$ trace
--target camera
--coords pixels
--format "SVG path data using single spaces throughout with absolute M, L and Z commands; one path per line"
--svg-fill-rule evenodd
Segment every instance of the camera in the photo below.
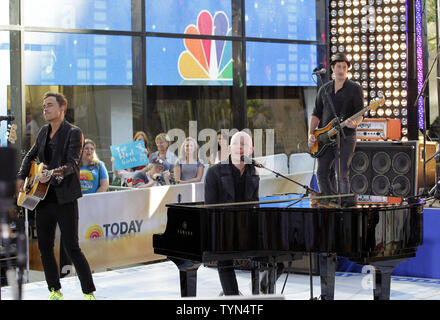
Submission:
M 153 177 L 153 180 L 158 182 L 161 183 L 165 183 L 165 181 L 162 175 L 155 175 L 157 176 Z

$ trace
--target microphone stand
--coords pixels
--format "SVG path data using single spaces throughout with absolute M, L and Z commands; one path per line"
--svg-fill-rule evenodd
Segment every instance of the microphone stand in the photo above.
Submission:
M 302 184 L 288 177 L 287 177 L 280 173 L 268 168 L 263 165 L 252 160 L 252 165 L 256 166 L 254 167 L 262 168 L 271 172 L 275 174 L 276 177 L 281 177 L 300 186 L 306 190 L 305 196 L 311 193 L 317 193 L 319 192 L 314 189 L 309 187 L 310 186 L 304 185 Z
M 332 101 L 326 89 L 324 88 L 323 88 L 325 100 L 324 98 L 324 104 L 330 106 L 330 108 L 332 112 L 335 119 L 336 119 L 334 127 L 337 131 L 337 162 L 338 167 L 337 188 L 337 193 L 340 194 L 341 192 L 341 156 L 341 151 L 340 153 L 341 145 L 341 132 L 344 139 L 345 141 L 345 134 L 341 126 L 341 123 L 334 106 Z M 318 76 L 318 85 L 322 86 L 323 84 L 322 77 L 321 79 L 321 74 L 317 74 Z M 341 197 L 340 196 L 339 198 L 338 196 L 338 203 L 340 207 L 342 202 Z

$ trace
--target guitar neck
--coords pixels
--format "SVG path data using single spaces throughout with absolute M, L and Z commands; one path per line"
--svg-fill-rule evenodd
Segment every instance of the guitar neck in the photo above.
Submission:
M 340 126 L 342 130 L 345 126 L 346 127 L 348 119 L 349 120 L 353 120 L 363 115 L 366 111 L 370 109 L 370 106 L 366 106 L 368 107 L 365 107 L 361 110 L 347 119 L 343 121 L 340 125 Z M 335 128 L 333 128 L 329 131 L 328 135 L 331 136 L 335 135 L 339 131 Z

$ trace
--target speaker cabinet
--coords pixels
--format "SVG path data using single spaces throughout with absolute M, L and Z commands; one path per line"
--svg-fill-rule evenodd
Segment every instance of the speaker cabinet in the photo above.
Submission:
M 416 195 L 417 191 L 418 147 L 418 141 L 399 142 L 387 141 L 358 141 L 355 150 L 350 168 L 350 179 L 351 189 L 353 193 L 370 195 L 406 197 Z

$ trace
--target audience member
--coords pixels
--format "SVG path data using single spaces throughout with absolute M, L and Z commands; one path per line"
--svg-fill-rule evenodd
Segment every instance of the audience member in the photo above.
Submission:
M 185 139 L 185 140 L 180 149 L 179 159 L 175 161 L 174 172 L 174 180 L 180 184 L 200 182 L 202 179 L 204 171 L 204 166 L 198 159 L 198 144 L 193 138 L 189 137 Z
M 222 161 L 228 160 L 229 152 L 228 148 L 229 144 L 229 136 L 225 134 L 222 134 L 221 130 L 220 129 L 217 133 L 217 144 L 218 148 L 216 153 L 212 155 L 211 154 L 210 162 L 210 166 L 211 166 Z
M 158 157 L 154 162 L 147 165 L 146 167 L 139 171 L 137 171 L 133 177 L 133 187 L 140 188 L 146 188 L 154 186 L 170 185 L 170 174 L 169 170 L 164 170 L 165 167 Z
M 157 147 L 157 151 L 151 154 L 150 157 L 150 162 L 154 162 L 152 160 L 157 159 L 155 158 L 160 158 L 166 161 L 167 162 L 166 166 L 168 166 L 170 172 L 173 172 L 174 166 L 175 163 L 178 158 L 177 157 L 174 153 L 169 151 L 168 149 L 170 141 L 169 136 L 165 133 L 161 133 L 156 136 L 155 141 Z
M 105 166 L 104 162 L 100 161 L 96 153 L 96 144 L 90 139 L 85 139 L 83 151 L 81 159 L 80 177 L 81 187 L 82 194 L 86 194 L 98 192 L 106 192 L 109 186 L 109 178 L 107 170 Z

